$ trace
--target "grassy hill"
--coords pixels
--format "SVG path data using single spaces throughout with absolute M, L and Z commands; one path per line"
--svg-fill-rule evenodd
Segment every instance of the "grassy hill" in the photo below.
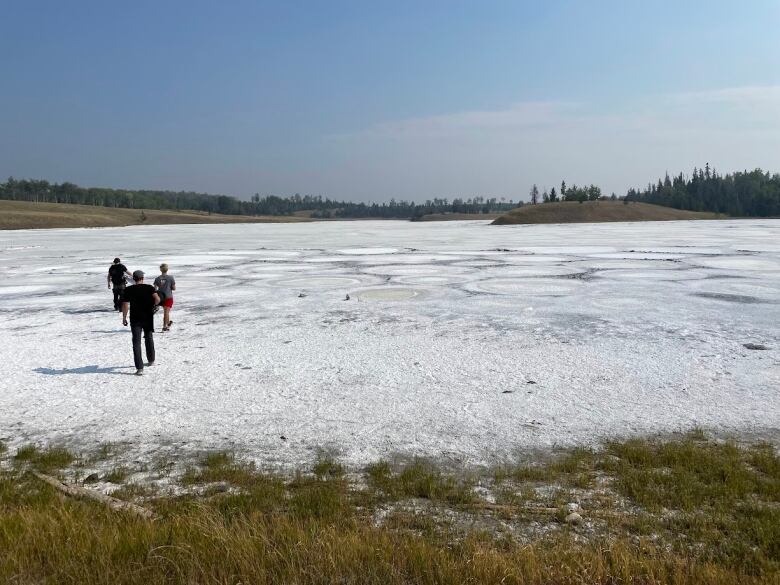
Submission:
M 619 222 L 713 219 L 725 216 L 713 213 L 685 211 L 672 208 L 636 202 L 625 204 L 621 201 L 609 201 L 569 202 L 546 203 L 537 205 L 526 205 L 508 212 L 495 220 L 493 225 L 528 224 L 576 223 Z
M 187 211 L 146 210 L 48 203 L 37 203 L 0 200 L 0 229 L 28 229 L 94 227 L 114 227 L 134 225 L 245 223 L 289 222 L 309 221 L 305 218 L 282 216 L 247 216 L 208 214 L 203 212 Z

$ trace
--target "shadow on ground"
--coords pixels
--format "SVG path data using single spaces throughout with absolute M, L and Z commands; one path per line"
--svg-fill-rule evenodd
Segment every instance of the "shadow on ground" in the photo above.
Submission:
M 59 369 L 42 367 L 33 369 L 33 371 L 40 374 L 57 376 L 61 375 L 76 374 L 103 374 L 126 375 L 133 375 L 133 371 L 120 371 L 123 370 L 133 370 L 125 366 L 103 367 L 94 365 L 75 368 L 63 368 Z
M 124 328 L 124 329 L 102 330 L 95 330 L 89 331 L 89 333 L 98 334 L 110 334 L 125 333 L 129 333 L 129 328 Z

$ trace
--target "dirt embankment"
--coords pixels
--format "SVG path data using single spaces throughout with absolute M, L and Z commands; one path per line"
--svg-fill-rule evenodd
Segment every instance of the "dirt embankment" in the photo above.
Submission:
M 191 224 L 258 223 L 271 223 L 311 221 L 307 218 L 283 216 L 245 216 L 210 214 L 204 212 L 128 209 L 66 204 L 40 203 L 0 200 L 0 229 L 6 230 L 19 229 L 71 228 L 90 227 L 116 227 L 134 225 Z
M 610 222 L 662 221 L 705 219 L 718 219 L 726 216 L 707 212 L 695 212 L 636 202 L 626 204 L 621 201 L 591 201 L 582 203 L 576 202 L 562 202 L 527 205 L 513 210 L 496 219 L 493 225 L 526 224 L 585 223 Z

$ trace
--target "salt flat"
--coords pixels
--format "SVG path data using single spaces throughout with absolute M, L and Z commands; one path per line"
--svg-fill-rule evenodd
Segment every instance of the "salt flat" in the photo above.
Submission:
M 356 465 L 398 453 L 435 456 L 465 463 L 481 463 L 523 448 L 594 442 L 604 437 L 681 430 L 697 425 L 717 432 L 774 435 L 780 425 L 780 220 L 512 226 L 497 227 L 481 222 L 408 223 L 386 222 L 172 226 L 1 232 L 0 242 L 0 438 L 11 444 L 57 441 L 87 449 L 105 441 L 124 442 L 140 458 L 162 447 L 189 450 L 231 447 L 265 464 L 291 466 L 312 459 L 319 448 L 335 449 L 347 464 Z M 143 378 L 134 377 L 129 332 L 112 308 L 104 274 L 116 254 L 132 270 L 140 268 L 153 276 L 160 261 L 168 262 L 178 284 L 172 332 L 155 334 L 159 361 Z M 765 345 L 765 351 L 745 349 L 745 342 Z

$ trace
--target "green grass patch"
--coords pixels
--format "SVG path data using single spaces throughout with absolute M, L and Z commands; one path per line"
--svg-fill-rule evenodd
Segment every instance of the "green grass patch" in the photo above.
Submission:
M 321 456 L 313 467 L 313 472 L 319 479 L 330 478 L 338 478 L 344 475 L 344 467 L 329 456 Z
M 764 443 L 751 447 L 748 459 L 748 462 L 754 469 L 763 474 L 770 480 L 780 480 L 780 460 L 773 446 Z
M 288 484 L 289 498 L 288 511 L 295 517 L 302 519 L 326 520 L 340 523 L 351 520 L 355 512 L 354 507 L 349 497 L 350 492 L 348 483 L 341 479 L 326 479 L 298 476 L 295 480 Z
M 591 487 L 596 466 L 597 455 L 593 450 L 584 448 L 575 448 L 568 451 L 556 454 L 548 460 L 530 463 L 507 464 L 500 466 L 493 470 L 493 479 L 498 484 L 508 480 L 518 483 L 555 483 L 563 486 L 585 488 Z
M 618 490 L 645 508 L 656 511 L 663 508 L 690 511 L 706 506 L 718 509 L 729 509 L 737 503 L 752 497 L 777 501 L 780 494 L 777 477 L 768 476 L 748 464 L 754 462 L 770 470 L 777 464 L 777 457 L 766 451 L 746 451 L 731 443 L 702 442 L 689 437 L 681 440 L 657 442 L 636 439 L 618 443 L 607 443 L 605 451 L 613 458 L 606 458 L 601 465 L 602 469 L 615 477 Z
M 133 501 L 137 499 L 153 497 L 157 493 L 155 488 L 151 486 L 137 483 L 129 483 L 111 492 L 111 495 L 116 498 L 128 501 Z
M 245 463 L 237 461 L 234 454 L 227 452 L 215 452 L 206 454 L 197 465 L 186 470 L 179 482 L 186 486 L 221 482 L 240 487 L 250 488 L 257 483 L 263 483 L 266 479 L 263 474 L 259 473 L 252 462 Z
M 40 452 L 37 446 L 33 445 L 26 445 L 18 449 L 13 459 L 18 462 L 29 462 L 38 457 Z
M 233 453 L 225 451 L 218 452 L 212 452 L 205 455 L 202 459 L 200 463 L 201 466 L 207 469 L 223 469 L 235 464 L 235 456 Z
M 473 479 L 466 477 L 458 477 L 447 475 L 430 463 L 418 460 L 402 468 L 399 473 L 394 473 L 387 462 L 381 461 L 366 468 L 369 485 L 380 491 L 388 498 L 392 500 L 407 498 L 423 498 L 435 501 L 440 501 L 452 505 L 464 505 L 472 503 L 475 499 Z
M 239 462 L 233 453 L 223 451 L 210 453 L 201 458 L 198 466 L 189 468 L 180 479 L 180 483 L 187 488 L 200 485 L 220 484 L 207 489 L 204 495 L 208 497 L 214 508 L 226 517 L 241 517 L 259 513 L 267 514 L 279 512 L 287 506 L 288 498 L 283 480 L 275 476 L 259 472 L 253 462 Z
M 29 474 L 24 474 L 14 471 L 0 472 L 0 524 L 2 524 L 3 511 L 8 511 L 23 508 L 38 508 L 47 506 L 57 499 L 56 491 L 48 485 L 36 480 Z
M 44 472 L 53 472 L 67 467 L 75 461 L 75 456 L 69 451 L 63 447 L 51 446 L 42 450 L 34 445 L 28 445 L 18 449 L 14 457 L 14 461 L 19 464 L 27 464 L 39 471 Z
M 780 571 L 780 477 L 777 472 L 778 458 L 774 450 L 766 446 L 744 448 L 729 442 L 704 441 L 694 435 L 679 440 L 663 441 L 631 440 L 607 444 L 601 466 L 604 471 L 615 478 L 613 484 L 617 491 L 652 514 L 653 521 L 645 518 L 644 523 L 652 525 L 652 532 L 665 532 L 670 543 L 678 550 L 695 549 L 697 558 L 730 566 L 751 574 Z
M 120 484 L 124 482 L 131 473 L 130 469 L 123 466 L 114 468 L 103 476 L 103 480 L 112 483 L 116 484 Z
M 92 465 L 110 460 L 116 457 L 121 452 L 121 445 L 116 443 L 108 442 L 104 442 L 99 444 L 96 450 L 88 454 L 83 459 L 84 465 Z

